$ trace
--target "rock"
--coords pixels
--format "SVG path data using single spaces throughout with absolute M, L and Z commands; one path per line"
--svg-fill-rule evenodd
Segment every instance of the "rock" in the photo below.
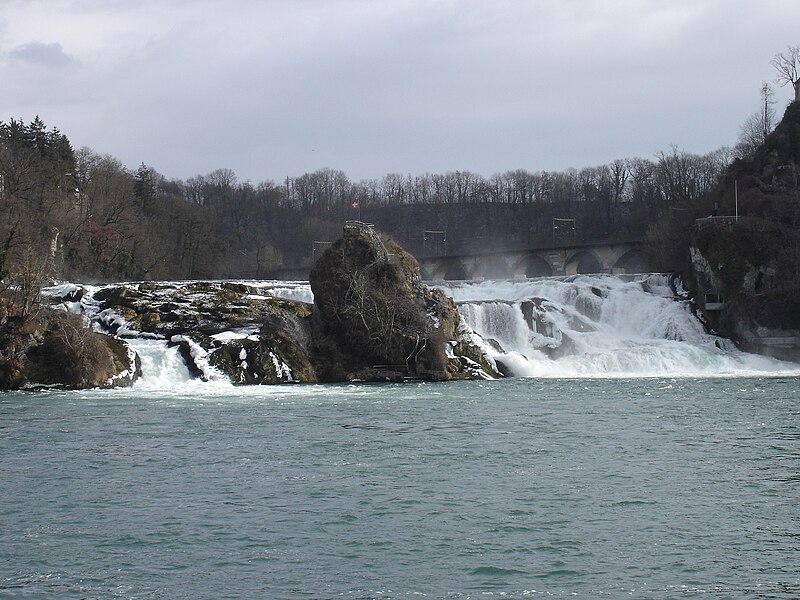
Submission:
M 323 255 L 312 271 L 312 288 L 317 300 L 315 304 L 275 298 L 253 285 L 220 282 L 162 283 L 153 282 L 110 285 L 82 298 L 81 304 L 72 301 L 77 290 L 51 295 L 52 302 L 70 310 L 86 309 L 110 335 L 89 332 L 82 343 L 88 350 L 82 357 L 69 357 L 69 348 L 57 343 L 56 329 L 39 336 L 38 345 L 30 350 L 24 370 L 8 368 L 6 378 L 26 378 L 24 371 L 34 373 L 37 381 L 75 387 L 111 384 L 126 385 L 137 377 L 136 358 L 122 338 L 155 337 L 177 347 L 193 375 L 208 380 L 225 377 L 236 384 L 266 384 L 321 381 L 336 382 L 358 380 L 374 381 L 414 379 L 439 380 L 501 376 L 496 366 L 473 341 L 452 300 L 436 289 L 432 290 L 423 285 L 415 258 L 390 241 L 383 242 L 373 229 L 360 227 L 346 227 L 344 236 Z
M 43 309 L 38 315 L 12 328 L 5 327 L 1 335 L 4 347 L 0 352 L 0 388 L 10 389 L 46 387 L 57 387 L 77 389 L 131 385 L 140 373 L 140 366 L 135 355 L 124 341 L 92 330 L 88 321 L 84 317 L 61 310 Z
M 476 376 L 475 364 L 492 376 L 499 376 L 479 349 L 459 335 L 460 318 L 454 303 L 439 290 L 432 290 L 423 285 L 417 261 L 392 240 L 384 241 L 371 225 L 355 223 L 345 227 L 343 236 L 326 250 L 312 268 L 310 282 L 314 296 L 313 338 L 318 371 L 323 381 L 355 380 L 395 380 L 407 377 L 438 380 Z M 448 343 L 457 353 L 450 358 L 447 353 Z M 462 357 L 472 362 L 467 366 Z
M 732 339 L 743 350 L 795 362 L 800 362 L 800 296 L 795 289 L 769 289 L 756 291 L 755 282 L 763 268 L 746 262 L 734 279 L 731 275 L 731 262 L 725 262 L 715 257 L 710 261 L 696 245 L 691 250 L 692 268 L 689 274 L 688 287 L 694 292 L 696 305 L 706 323 L 713 332 Z
M 196 376 L 207 379 L 222 375 L 239 384 L 256 384 L 317 381 L 316 369 L 310 359 L 311 306 L 307 303 L 264 296 L 258 288 L 238 283 L 218 282 L 193 282 L 187 285 L 163 284 L 149 282 L 115 287 L 101 294 L 101 321 L 112 331 L 121 335 L 139 335 L 143 333 L 174 341 L 192 373 Z
M 286 306 L 292 306 L 292 301 L 285 301 L 285 305 L 278 309 L 274 307 L 263 315 L 259 329 L 248 335 L 227 335 L 223 332 L 211 335 L 198 331 L 193 331 L 172 337 L 193 374 L 204 379 L 212 379 L 215 372 L 223 375 L 235 384 L 269 384 L 317 381 L 316 370 L 309 357 L 308 347 L 310 342 L 310 312 L 300 317 Z

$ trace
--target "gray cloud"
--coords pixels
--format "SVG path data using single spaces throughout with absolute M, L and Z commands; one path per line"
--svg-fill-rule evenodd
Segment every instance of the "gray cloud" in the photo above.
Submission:
M 0 18 L 0 53 L 17 60 L 0 61 L 0 79 L 14 84 L 0 91 L 0 118 L 37 114 L 66 133 L 74 143 L 117 156 L 130 167 L 145 161 L 169 177 L 185 177 L 223 167 L 233 168 L 243 180 L 279 179 L 323 167 L 342 169 L 354 179 L 378 177 L 389 172 L 417 173 L 467 169 L 486 175 L 510 169 L 554 170 L 595 165 L 630 156 L 650 157 L 673 144 L 697 153 L 734 143 L 740 123 L 757 108 L 759 84 L 773 77 L 769 59 L 788 44 L 796 44 L 800 5 L 796 0 L 671 0 L 562 0 L 555 2 L 456 0 L 299 0 L 159 2 L 155 1 L 96 3 L 88 0 L 15 2 Z M 26 66 L 25 60 L 61 67 L 73 59 L 81 64 L 58 81 Z M 74 59 L 58 44 L 25 43 L 43 34 L 62 40 Z M 789 93 L 779 88 L 779 101 Z
M 13 59 L 42 65 L 47 67 L 56 68 L 68 66 L 76 63 L 75 59 L 65 52 L 60 43 L 45 43 L 34 41 L 22 45 L 15 48 L 9 52 L 9 56 Z

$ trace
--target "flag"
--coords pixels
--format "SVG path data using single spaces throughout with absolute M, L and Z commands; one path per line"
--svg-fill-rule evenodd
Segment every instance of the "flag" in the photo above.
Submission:
M 360 208 L 358 207 L 360 206 L 358 201 L 355 201 L 351 203 L 351 208 L 356 209 Z

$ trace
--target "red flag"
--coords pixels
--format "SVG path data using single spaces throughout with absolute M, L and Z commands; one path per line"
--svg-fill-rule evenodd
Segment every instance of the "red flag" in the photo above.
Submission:
M 359 202 L 357 201 L 355 201 L 351 203 L 351 208 L 356 209 L 360 208 L 359 207 Z

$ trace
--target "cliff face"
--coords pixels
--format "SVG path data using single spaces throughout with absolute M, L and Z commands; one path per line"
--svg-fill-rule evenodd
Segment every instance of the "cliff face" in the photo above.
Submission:
M 691 240 L 691 268 L 687 283 L 694 293 L 698 306 L 709 323 L 718 333 L 732 338 L 744 349 L 800 362 L 800 189 L 797 184 L 800 165 L 800 102 L 789 106 L 782 121 L 750 161 L 736 161 L 712 194 L 712 199 L 726 217 L 719 216 L 697 220 Z M 736 198 L 738 197 L 738 219 L 736 213 Z
M 800 298 L 796 289 L 773 289 L 763 290 L 764 271 L 762 266 L 756 266 L 740 258 L 720 261 L 712 249 L 709 257 L 697 247 L 691 247 L 692 267 L 690 284 L 699 309 L 712 330 L 724 336 L 733 339 L 741 349 L 800 363 Z

